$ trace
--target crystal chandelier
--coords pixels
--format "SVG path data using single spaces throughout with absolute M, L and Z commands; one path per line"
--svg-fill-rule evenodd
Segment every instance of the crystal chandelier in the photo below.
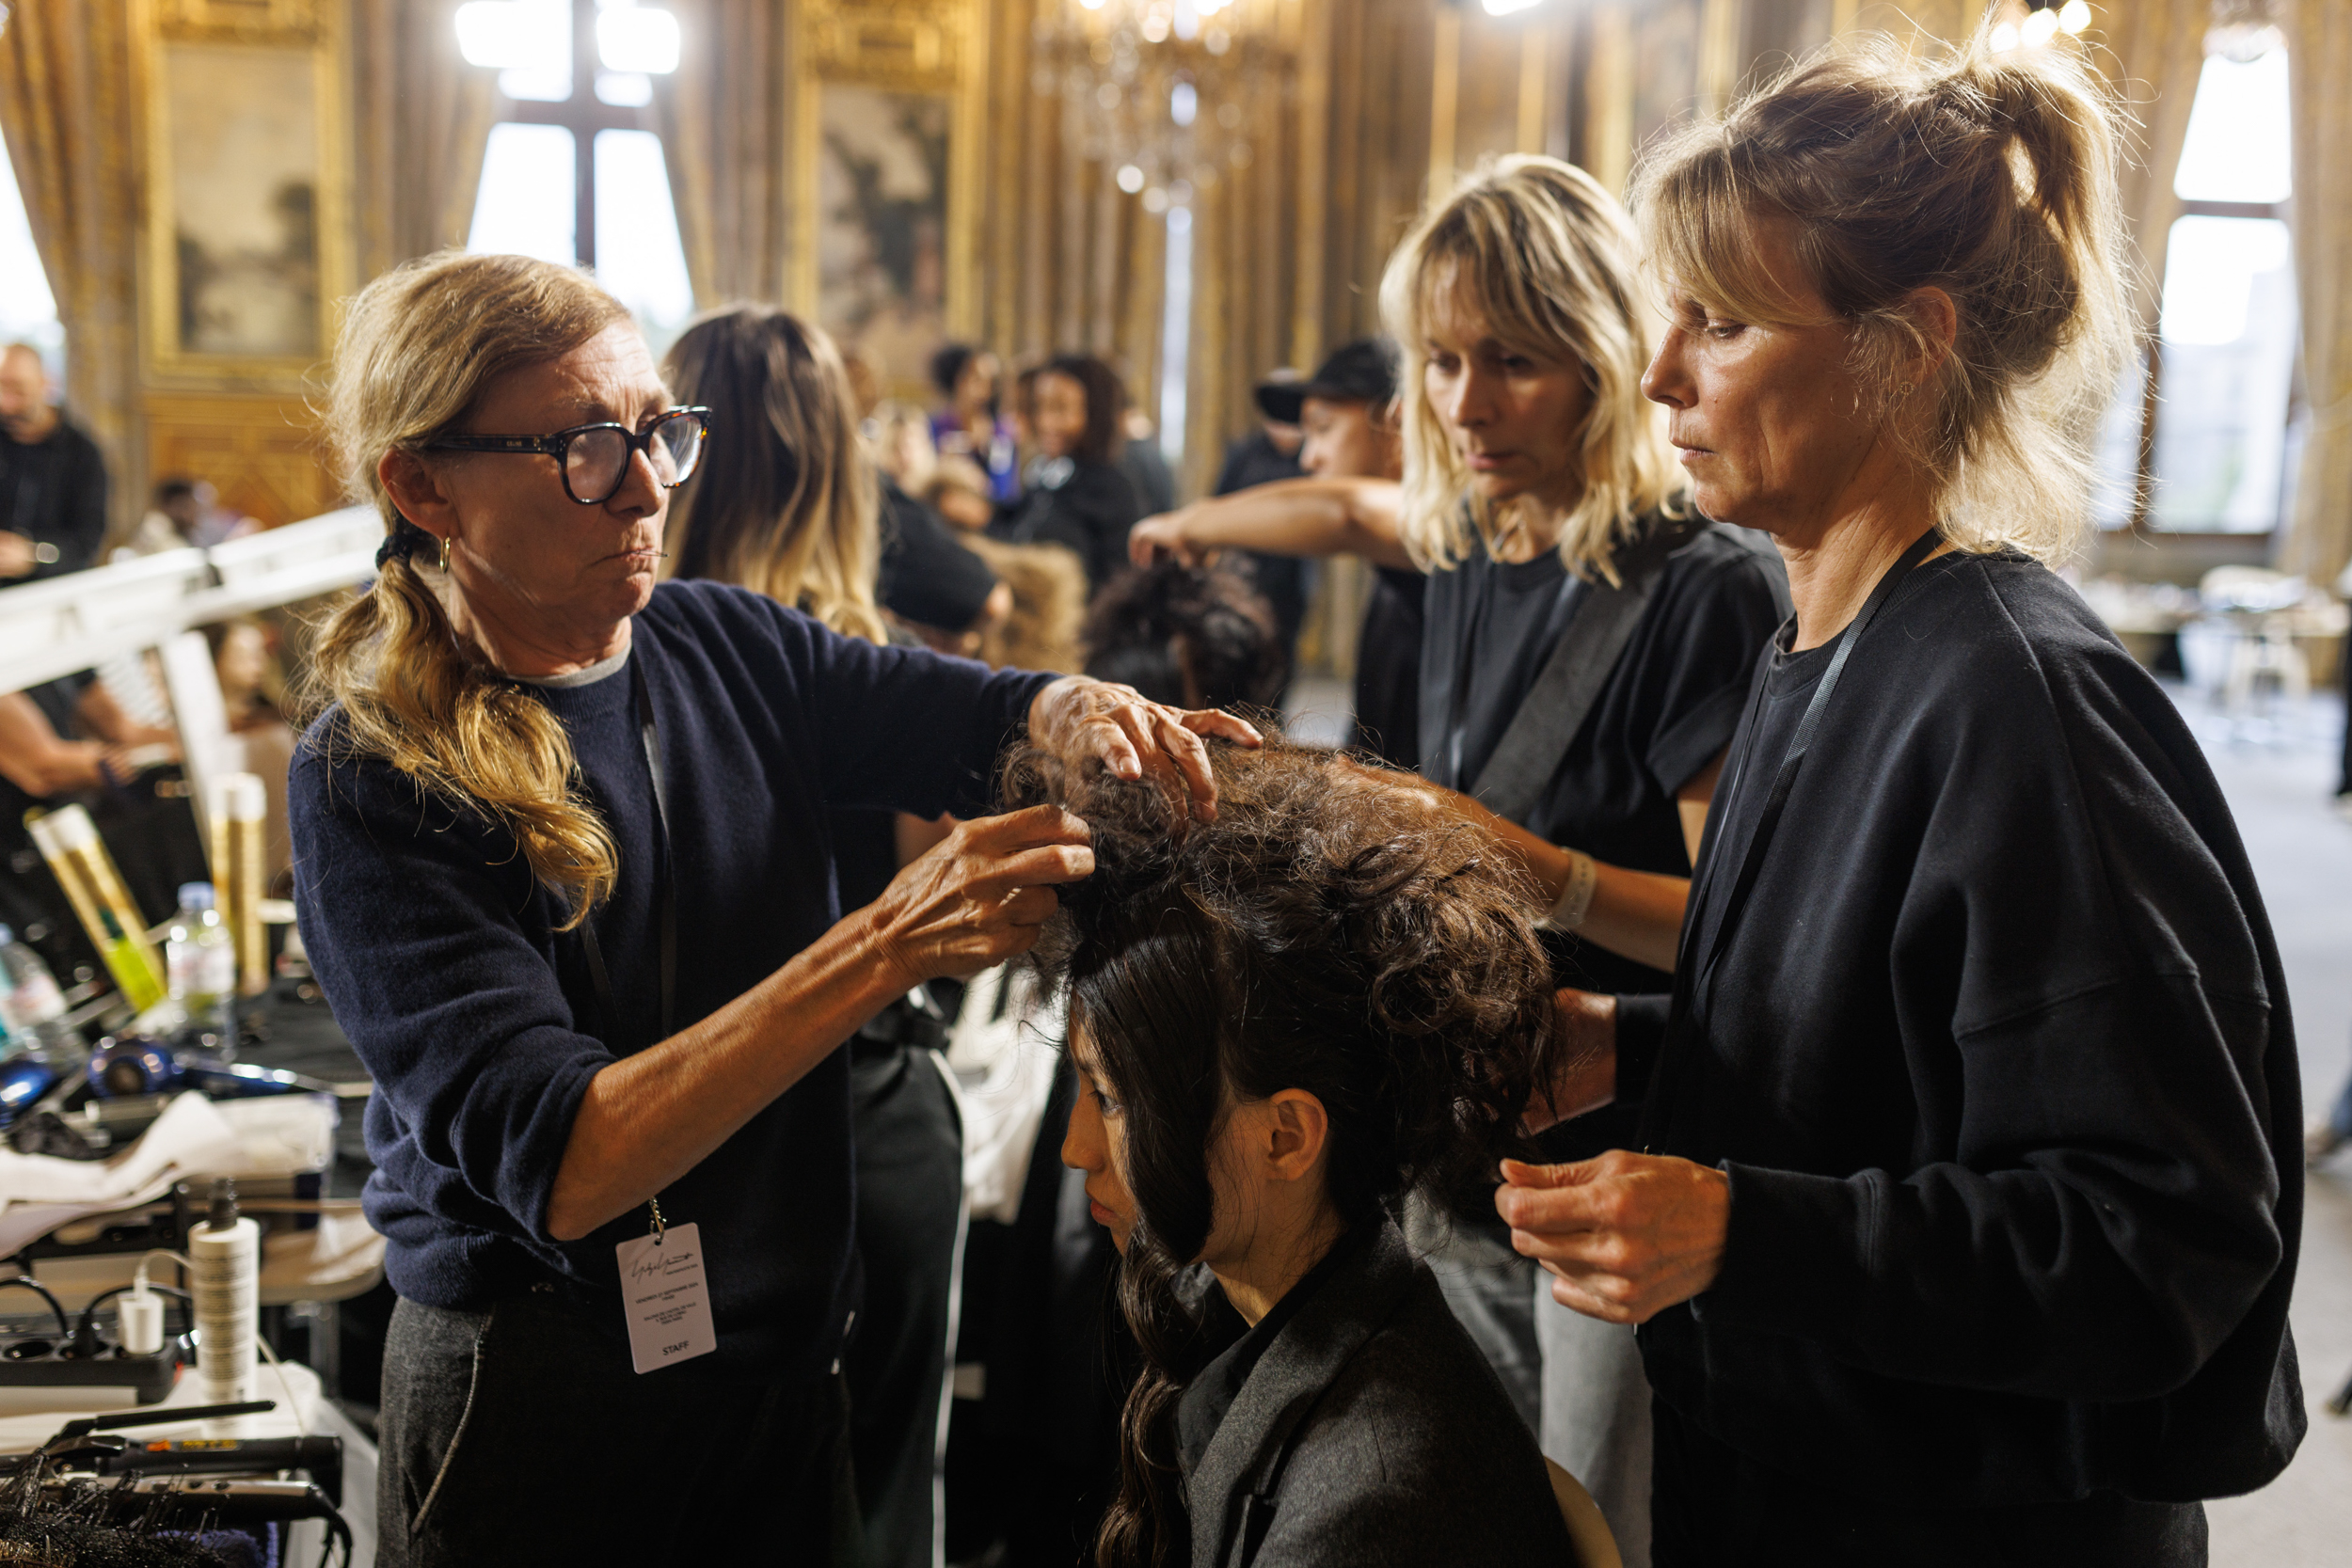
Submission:
M 1155 214 L 1190 206 L 1195 197 L 1252 162 L 1255 119 L 1290 88 L 1290 55 L 1279 37 L 1279 0 L 1059 0 L 1041 7 L 1033 30 L 1037 62 L 1032 85 L 1041 96 L 1058 97 L 1064 107 L 1064 140 L 1083 158 L 1110 167 L 1120 189 L 1139 196 L 1146 210 Z

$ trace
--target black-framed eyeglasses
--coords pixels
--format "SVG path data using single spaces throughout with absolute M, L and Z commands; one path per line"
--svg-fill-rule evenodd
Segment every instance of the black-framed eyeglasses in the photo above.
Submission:
M 666 408 L 638 433 L 616 421 L 585 424 L 545 436 L 454 435 L 432 441 L 426 450 L 553 455 L 557 459 L 567 496 L 581 505 L 599 505 L 611 499 L 624 483 L 634 452 L 644 452 L 658 483 L 666 490 L 681 484 L 695 472 L 707 437 L 710 409 L 700 405 Z

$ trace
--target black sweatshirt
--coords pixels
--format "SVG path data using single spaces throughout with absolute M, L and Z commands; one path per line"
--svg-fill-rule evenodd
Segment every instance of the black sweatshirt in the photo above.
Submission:
M 595 916 L 619 1017 L 604 1016 L 577 934 L 558 931 L 565 908 L 532 876 L 507 834 L 421 791 L 388 763 L 337 745 L 337 708 L 314 724 L 296 754 L 288 789 L 301 932 L 329 1003 L 377 1087 L 367 1108 L 368 1219 L 388 1237 L 387 1274 L 400 1295 L 445 1308 L 483 1310 L 501 1296 L 550 1283 L 616 1340 L 623 1335 L 614 1244 L 646 1230 L 642 1208 L 571 1243 L 547 1232 L 546 1207 L 588 1080 L 608 1063 L 657 1042 L 660 1027 L 655 821 L 627 668 L 587 684 L 538 692 L 570 736 L 585 790 L 621 851 L 618 882 Z M 707 582 L 667 582 L 636 618 L 628 661 L 642 664 L 659 719 L 678 909 L 676 1026 L 689 1026 L 760 982 L 839 919 L 828 811 L 854 806 L 977 816 L 989 808 L 996 752 L 1050 678 L 843 637 L 760 594 Z M 701 1225 L 720 1352 L 661 1376 L 805 1378 L 823 1374 L 853 1308 L 850 1095 L 844 1053 L 834 1052 L 660 1196 L 668 1221 Z
M 1830 649 L 1762 657 L 1763 694 L 1733 746 L 1740 784 L 1717 791 L 1690 917 L 1697 927 L 1677 984 L 1697 987 L 1688 1026 L 1663 1046 L 1664 999 L 1626 998 L 1619 1011 L 1620 1095 L 1649 1091 L 1644 1127 L 1655 1150 L 1723 1165 L 1732 1182 L 1727 1248 L 1714 1287 L 1641 1331 L 1652 1386 L 1680 1414 L 1765 1465 L 1894 1504 L 1999 1506 L 2058 1500 L 2108 1489 L 2153 1500 L 2244 1493 L 2280 1473 L 2305 1421 L 2287 1316 L 2302 1210 L 2297 1068 L 2281 972 L 2257 889 L 2219 788 L 2174 705 L 2063 581 L 2022 556 L 1953 554 L 1918 566 L 1858 642 L 1825 713 L 1748 900 L 1710 973 L 1705 963 L 1763 799 Z
M 1056 459 L 1041 466 L 1034 483 L 1017 505 L 1002 510 L 988 531 L 992 536 L 1015 544 L 1060 544 L 1077 554 L 1088 575 L 1089 596 L 1128 567 L 1127 535 L 1143 512 L 1128 477 L 1115 466 L 1085 460 Z
M 56 548 L 56 562 L 40 563 L 21 581 L 39 580 L 94 566 L 106 527 L 108 482 L 103 458 L 91 437 L 60 409 L 57 423 L 48 436 L 35 443 L 20 443 L 0 430 L 0 531 L 12 531 Z

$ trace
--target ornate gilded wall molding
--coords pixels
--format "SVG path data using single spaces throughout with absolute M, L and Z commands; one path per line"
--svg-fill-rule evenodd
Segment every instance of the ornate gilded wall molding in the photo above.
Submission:
M 955 91 L 961 87 L 977 29 L 970 0 L 804 0 L 801 8 L 808 73 L 818 79 L 857 83 L 901 91 Z
M 240 42 L 310 42 L 319 37 L 322 24 L 321 0 L 156 0 L 155 23 L 165 37 L 179 40 Z

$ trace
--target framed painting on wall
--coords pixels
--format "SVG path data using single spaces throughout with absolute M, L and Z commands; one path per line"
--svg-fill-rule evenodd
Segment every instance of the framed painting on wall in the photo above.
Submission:
M 802 8 L 802 47 L 796 51 L 794 164 L 800 217 L 794 231 L 793 306 L 876 365 L 888 390 L 919 395 L 930 355 L 945 340 L 971 333 L 978 311 L 971 279 L 977 214 L 972 205 L 977 168 L 978 44 L 970 1 L 812 0 Z
M 178 0 L 141 32 L 145 116 L 145 280 L 148 354 L 154 373 L 214 382 L 295 384 L 331 350 L 336 299 L 348 289 L 347 208 L 335 60 L 319 27 L 310 22 L 269 28 L 210 26 L 187 19 L 188 0 Z
M 918 370 L 947 335 L 946 247 L 953 99 L 946 95 L 829 82 L 819 89 L 816 222 L 817 318 L 832 333 L 865 349 L 899 380 Z

